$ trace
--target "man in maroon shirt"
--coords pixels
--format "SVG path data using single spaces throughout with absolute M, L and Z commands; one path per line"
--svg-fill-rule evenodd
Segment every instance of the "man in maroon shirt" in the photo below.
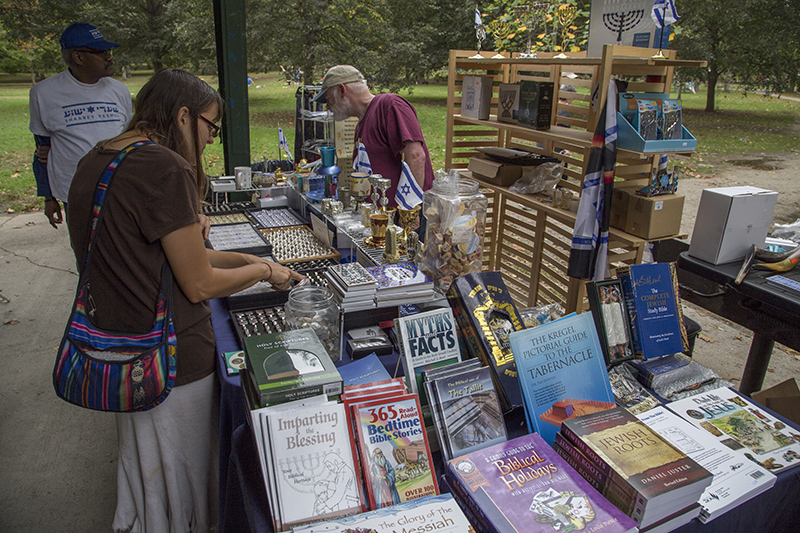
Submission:
M 390 207 L 396 207 L 395 194 L 402 169 L 402 161 L 406 162 L 416 181 L 424 192 L 433 185 L 434 176 L 429 153 L 413 106 L 402 97 L 392 94 L 372 95 L 363 75 L 354 67 L 349 65 L 337 65 L 327 70 L 322 83 L 322 90 L 315 96 L 314 101 L 325 103 L 337 122 L 352 117 L 358 117 L 359 121 L 355 131 L 356 151 L 362 142 L 369 156 L 372 172 L 391 180 L 392 185 L 386 194 Z

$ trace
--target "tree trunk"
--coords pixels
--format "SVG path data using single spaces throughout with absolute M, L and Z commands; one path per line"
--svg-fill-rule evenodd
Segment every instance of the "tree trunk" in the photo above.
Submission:
M 715 92 L 719 74 L 715 64 L 709 65 L 709 70 L 707 88 L 707 94 L 705 112 L 715 112 Z
M 163 69 L 164 67 L 163 62 L 159 59 L 161 58 L 154 58 L 153 61 L 153 65 L 154 73 L 156 73 Z

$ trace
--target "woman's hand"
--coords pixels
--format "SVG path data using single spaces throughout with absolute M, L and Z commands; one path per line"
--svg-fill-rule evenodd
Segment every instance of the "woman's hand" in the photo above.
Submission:
M 286 290 L 290 288 L 292 280 L 297 281 L 302 281 L 306 277 L 282 265 L 260 258 L 259 258 L 271 268 L 271 274 L 268 279 L 264 280 L 269 282 L 276 290 Z
M 210 233 L 211 225 L 209 217 L 201 213 L 199 216 L 199 220 L 201 227 L 203 241 L 207 240 Z

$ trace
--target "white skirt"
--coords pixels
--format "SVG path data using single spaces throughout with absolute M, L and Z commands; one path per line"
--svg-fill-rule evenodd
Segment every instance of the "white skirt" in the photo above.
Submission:
M 117 507 L 112 527 L 115 532 L 148 533 L 198 533 L 207 532 L 216 522 L 216 508 L 218 485 L 218 397 L 216 391 L 216 378 L 214 374 L 205 378 L 173 389 L 161 405 L 147 412 L 115 414 L 118 440 Z

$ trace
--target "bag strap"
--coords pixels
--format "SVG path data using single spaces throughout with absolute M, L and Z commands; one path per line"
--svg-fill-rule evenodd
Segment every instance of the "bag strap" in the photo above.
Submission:
M 107 200 L 107 193 L 114 175 L 122 160 L 132 151 L 140 146 L 147 145 L 156 145 L 151 141 L 137 141 L 122 149 L 109 164 L 100 177 L 96 187 L 89 226 L 88 242 L 83 264 L 82 272 L 88 271 L 89 264 L 91 260 L 91 255 L 94 244 L 98 235 L 104 207 Z

